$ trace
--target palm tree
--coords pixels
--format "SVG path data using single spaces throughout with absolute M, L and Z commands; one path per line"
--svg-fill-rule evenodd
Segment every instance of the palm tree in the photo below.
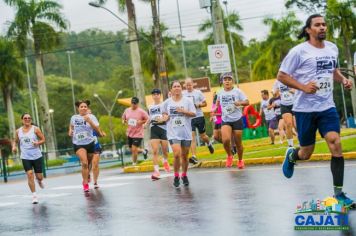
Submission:
M 55 1 L 49 0 L 3 0 L 9 5 L 16 9 L 15 19 L 11 24 L 8 31 L 8 35 L 15 38 L 23 54 L 27 48 L 27 42 L 28 36 L 32 37 L 35 59 L 37 84 L 40 103 L 40 112 L 44 127 L 44 131 L 46 135 L 47 150 L 49 150 L 50 158 L 55 158 L 55 147 L 51 121 L 49 113 L 49 106 L 43 68 L 43 59 L 42 52 L 49 50 L 55 47 L 59 44 L 59 35 L 55 29 L 56 26 L 59 29 L 66 29 L 68 24 L 60 12 L 62 6 Z
M 301 23 L 296 17 L 294 13 L 288 13 L 287 16 L 277 19 L 268 18 L 264 19 L 264 24 L 270 26 L 270 31 L 268 35 L 266 40 L 262 42 L 260 50 L 261 54 L 260 56 L 254 64 L 253 69 L 253 80 L 257 80 L 270 79 L 275 77 L 278 70 L 279 65 L 282 60 L 286 55 L 292 46 L 293 47 L 297 42 L 296 35 L 299 29 Z
M 329 37 L 333 38 L 334 32 L 338 32 L 338 37 L 342 40 L 344 56 L 348 63 L 347 64 L 348 70 L 351 71 L 353 66 L 352 61 L 351 47 L 352 41 L 355 37 L 356 33 L 356 14 L 352 11 L 351 4 L 356 8 L 356 0 L 353 0 L 349 2 L 340 2 L 336 0 L 328 0 L 327 3 L 326 15 L 326 19 L 330 19 L 329 31 L 330 29 Z M 355 80 L 351 93 L 352 101 L 353 114 L 356 115 L 356 93 Z M 352 79 L 351 75 L 349 78 Z
M 0 86 L 1 90 L 5 103 L 6 110 L 8 117 L 10 138 L 14 139 L 16 130 L 15 123 L 13 107 L 12 101 L 12 97 L 14 93 L 16 88 L 22 88 L 24 75 L 22 70 L 23 64 L 19 59 L 19 54 L 16 48 L 15 43 L 4 38 L 0 38 L 0 73 Z

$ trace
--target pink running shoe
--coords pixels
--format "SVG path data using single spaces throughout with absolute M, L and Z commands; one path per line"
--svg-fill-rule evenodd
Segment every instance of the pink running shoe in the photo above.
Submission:
M 153 181 L 161 179 L 160 178 L 160 173 L 155 171 L 154 171 L 152 175 L 151 174 L 151 178 Z
M 169 161 L 167 161 L 163 163 L 163 166 L 166 172 L 169 173 L 170 171 L 170 166 L 168 162 Z
M 243 160 L 238 160 L 237 165 L 238 168 L 241 169 L 245 168 L 245 165 Z
M 89 192 L 89 184 L 83 184 L 83 188 L 84 192 Z
M 232 167 L 233 161 L 233 156 L 228 156 L 226 160 L 226 167 L 228 168 Z

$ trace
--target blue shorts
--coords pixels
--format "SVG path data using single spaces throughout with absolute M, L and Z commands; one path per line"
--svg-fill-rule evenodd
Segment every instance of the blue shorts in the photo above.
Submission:
M 324 137 L 327 133 L 332 131 L 340 133 L 340 129 L 339 116 L 335 108 L 331 108 L 321 112 L 295 112 L 296 122 L 300 146 L 307 146 L 315 144 L 316 137 L 316 133 L 317 129 L 318 129 L 321 136 Z

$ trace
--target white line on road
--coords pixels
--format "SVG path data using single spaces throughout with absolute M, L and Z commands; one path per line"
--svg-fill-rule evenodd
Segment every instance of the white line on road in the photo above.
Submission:
M 63 186 L 51 188 L 51 190 L 56 190 L 73 189 L 80 189 L 83 187 L 80 185 L 69 185 L 67 186 Z M 103 187 L 113 187 L 122 186 L 130 184 L 131 183 L 114 183 L 112 184 L 102 184 L 100 185 L 101 189 Z
M 6 202 L 8 203 L 4 202 L 6 203 L 0 203 L 0 207 L 4 207 L 11 206 L 19 204 L 18 202 Z
M 140 179 L 150 179 L 151 177 L 151 175 L 148 175 L 142 174 L 140 175 L 130 175 L 111 177 L 101 179 L 101 181 L 108 181 L 119 180 L 123 180 Z M 172 176 L 173 176 L 172 172 L 171 174 L 162 174 L 161 173 L 160 178 L 166 178 Z

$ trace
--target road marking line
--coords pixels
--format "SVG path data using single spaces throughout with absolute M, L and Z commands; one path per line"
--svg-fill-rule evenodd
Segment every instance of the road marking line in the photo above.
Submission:
M 6 202 L 8 203 L 4 202 L 6 203 L 0 203 L 0 207 L 4 207 L 16 205 L 20 204 L 17 202 Z
M 82 189 L 82 185 L 71 185 L 67 186 L 63 186 L 51 188 L 51 190 L 57 190 L 74 189 Z M 127 185 L 131 183 L 114 183 L 112 184 L 107 184 L 101 185 L 99 186 L 106 187 L 122 186 Z
M 104 178 L 103 178 L 99 181 L 108 181 L 119 180 L 123 180 L 140 179 L 150 179 L 151 177 L 150 173 L 149 175 L 145 174 L 140 174 L 142 175 L 137 175 L 123 176 L 119 176 Z M 162 174 L 161 173 L 160 178 L 166 178 L 174 175 L 173 174 L 173 173 L 169 174 Z

